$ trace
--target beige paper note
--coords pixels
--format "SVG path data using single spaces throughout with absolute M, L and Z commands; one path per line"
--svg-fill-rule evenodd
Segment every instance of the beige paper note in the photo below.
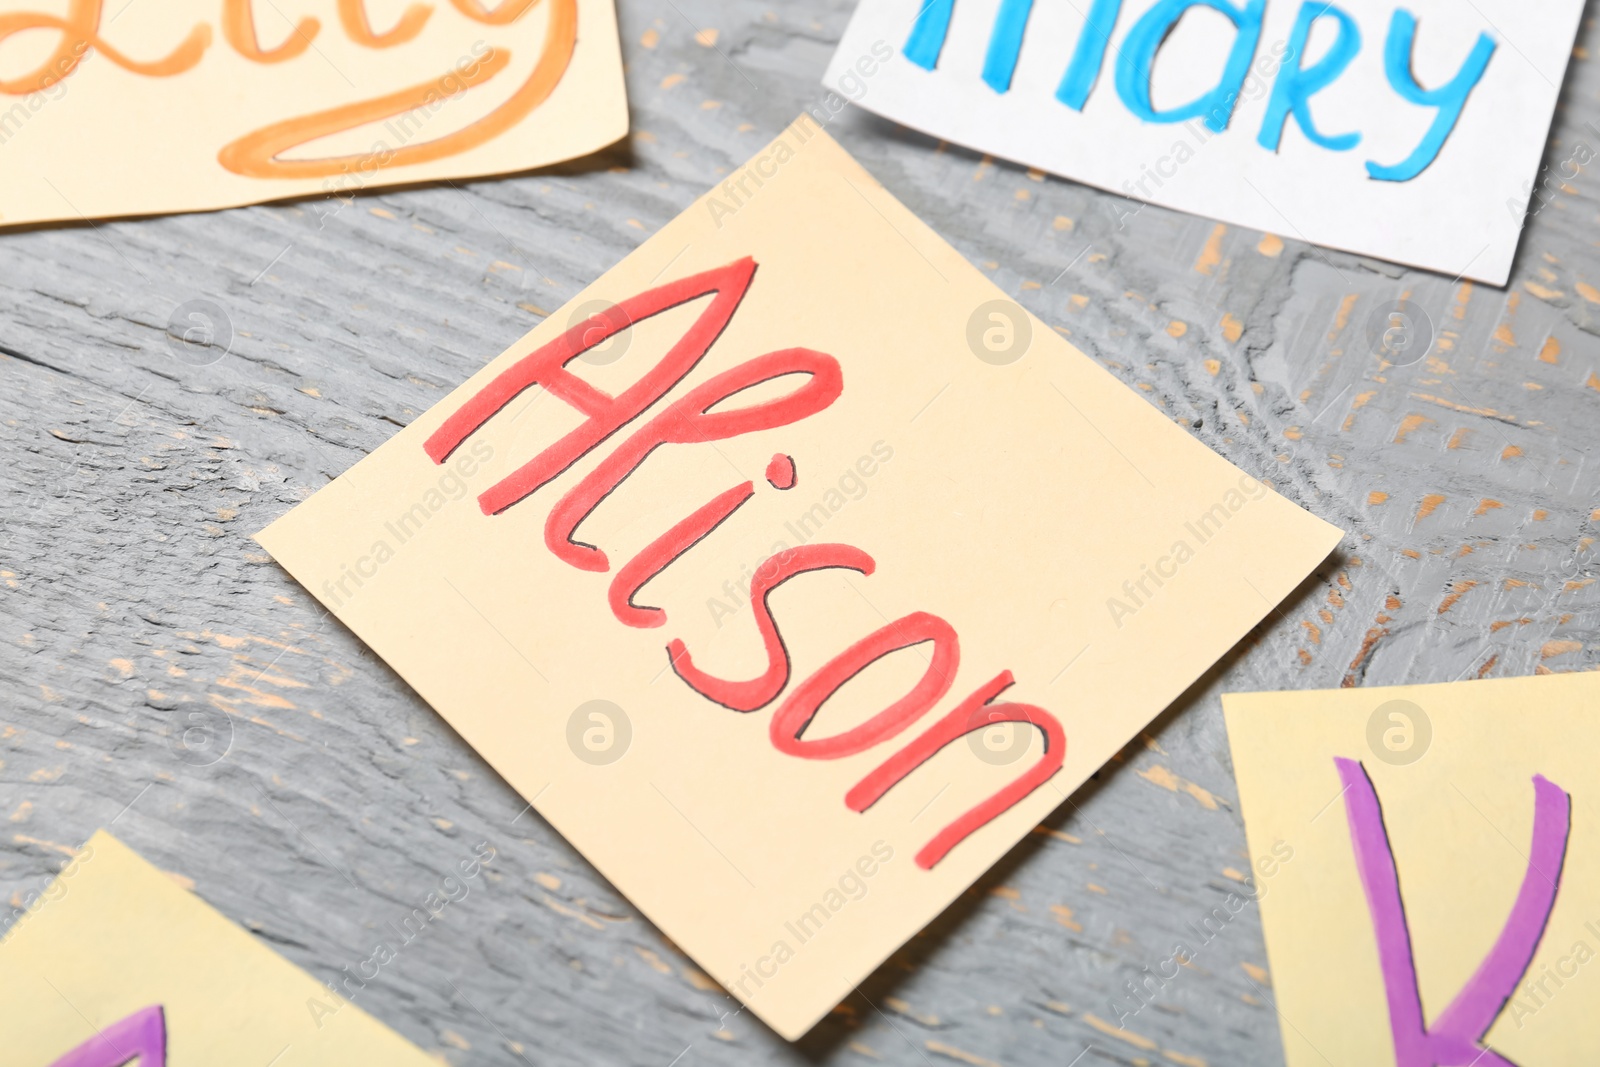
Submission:
M 588 154 L 626 135 L 628 120 L 613 0 L 302 0 L 284 5 L 243 0 L 176 0 L 130 5 L 98 0 L 0 0 L 0 161 L 7 177 L 0 187 L 0 225 L 215 209 L 296 196 L 350 193 L 377 186 L 515 172 Z
M 1336 543 L 1338 533 L 1222 460 L 1004 296 L 883 189 L 807 118 L 370 457 L 258 535 L 272 555 L 385 659 L 669 937 L 786 1038 L 797 1038 L 1034 826 L 1293 589 Z
M 346 1067 L 356 1064 L 432 1067 L 438 1062 L 350 1003 L 341 999 L 102 830 L 84 846 L 0 941 L 0 1032 L 4 1032 L 4 1062 L 15 1067 L 123 1067 L 200 1067 L 270 1063 L 288 1067 Z
M 1546 1067 L 1593 1062 L 1600 1045 L 1600 793 L 1595 788 L 1595 754 L 1600 751 L 1600 674 L 1581 673 L 1400 687 L 1225 695 L 1223 699 L 1271 970 L 1270 999 L 1279 1013 L 1288 1067 L 1432 1067 L 1436 1064 Z

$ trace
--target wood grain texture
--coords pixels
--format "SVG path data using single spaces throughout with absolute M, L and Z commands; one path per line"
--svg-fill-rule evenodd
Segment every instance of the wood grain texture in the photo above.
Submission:
M 1530 224 L 1508 289 L 1478 287 L 1298 243 L 1149 207 L 975 156 L 848 109 L 828 127 L 896 195 L 1023 304 L 1218 452 L 1352 534 L 1326 567 L 1112 764 L 798 1046 L 787 1046 L 731 1001 L 611 889 L 394 675 L 254 547 L 248 536 L 381 443 L 728 173 L 824 93 L 817 82 L 851 9 L 849 0 L 794 3 L 622 0 L 620 12 L 635 126 L 631 142 L 581 163 L 527 176 L 198 215 L 0 235 L 0 674 L 6 694 L 0 774 L 0 885 L 12 898 L 43 885 L 74 846 L 104 825 L 301 966 L 327 980 L 354 966 L 482 840 L 499 850 L 489 872 L 358 995 L 357 1003 L 451 1064 L 525 1064 L 1281 1064 L 1278 1028 L 1255 906 L 1240 911 L 1145 1009 L 1116 1026 L 1127 990 L 1237 889 L 1249 870 L 1217 694 L 1234 690 L 1421 682 L 1595 667 L 1600 372 L 1599 162 L 1566 181 Z M 1366 340 L 1372 310 L 1404 297 L 1427 311 L 1440 342 L 1427 360 L 1384 368 Z M 174 359 L 165 331 L 175 308 L 196 298 L 216 302 L 235 332 L 230 352 L 207 367 Z M 1546 161 L 1566 160 L 1594 117 L 1600 73 L 1578 48 Z

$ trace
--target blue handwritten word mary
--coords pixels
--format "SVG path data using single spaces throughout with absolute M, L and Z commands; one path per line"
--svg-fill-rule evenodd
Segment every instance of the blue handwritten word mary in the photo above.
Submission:
M 1216 134 L 1226 130 L 1260 39 L 1266 0 L 1157 0 L 1130 28 L 1116 52 L 1114 81 L 1116 93 L 1128 110 L 1147 123 L 1174 123 L 1199 118 Z M 1331 151 L 1349 151 L 1362 140 L 1358 132 L 1326 133 L 1317 127 L 1311 111 L 1312 98 L 1342 75 L 1362 47 L 1362 36 L 1354 18 L 1330 2 L 1307 0 L 1300 6 L 1256 141 L 1264 148 L 1276 152 L 1285 125 L 1291 116 L 1309 141 Z M 1370 178 L 1396 182 L 1413 179 L 1434 161 L 1497 47 L 1490 35 L 1481 34 L 1451 80 L 1430 90 L 1420 86 L 1411 67 L 1418 20 L 1408 11 L 1399 8 L 1392 14 L 1384 47 L 1384 66 L 1387 83 L 1403 100 L 1436 112 L 1427 132 L 1407 157 L 1393 164 L 1366 161 Z M 1227 18 L 1235 28 L 1235 39 L 1216 87 L 1175 108 L 1157 109 L 1150 100 L 1151 69 L 1158 52 L 1183 15 L 1194 7 L 1207 7 Z M 1054 96 L 1064 105 L 1081 112 L 1099 78 L 1123 0 L 1092 0 L 1085 22 Z M 996 93 L 1008 93 L 1034 0 L 1001 0 L 987 46 L 982 79 Z M 902 52 L 914 65 L 934 71 L 947 36 L 955 0 L 927 0 L 918 13 Z M 1309 65 L 1302 65 L 1313 24 L 1324 18 L 1333 21 L 1337 36 L 1322 56 Z

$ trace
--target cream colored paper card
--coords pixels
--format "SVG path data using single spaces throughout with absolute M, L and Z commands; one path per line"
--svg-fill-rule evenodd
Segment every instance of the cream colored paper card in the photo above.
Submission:
M 1593 759 L 1600 750 L 1600 674 L 1580 673 L 1386 688 L 1224 695 L 1223 700 L 1272 973 L 1269 997 L 1279 1012 L 1288 1067 L 1431 1067 L 1439 1065 L 1546 1067 L 1593 1062 L 1600 1037 L 1600 818 Z
M 215 1067 L 219 1065 L 271 1064 L 275 1067 L 348 1067 L 353 1064 L 435 1067 L 438 1062 L 282 958 L 105 832 L 97 832 L 0 941 L 0 1023 L 7 1067 Z
M 378 186 L 516 172 L 586 155 L 626 135 L 628 120 L 613 0 L 297 0 L 287 4 L 243 0 L 166 0 L 152 4 L 122 4 L 99 0 L 0 0 L 0 153 L 7 177 L 0 189 L 0 225 L 215 209 L 296 196 L 351 193 Z
M 955 897 L 1265 615 L 1331 550 L 1339 534 L 1216 456 L 996 289 L 805 119 L 371 456 L 257 536 L 274 557 L 384 658 L 667 935 L 786 1038 L 797 1038 Z

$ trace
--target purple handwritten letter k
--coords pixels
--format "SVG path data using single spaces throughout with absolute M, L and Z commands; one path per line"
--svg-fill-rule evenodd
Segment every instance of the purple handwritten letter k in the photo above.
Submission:
M 1534 775 L 1534 820 L 1528 865 L 1518 895 L 1495 943 L 1478 968 L 1429 1028 L 1424 1022 L 1404 904 L 1379 800 L 1364 767 L 1358 761 L 1334 758 L 1344 786 L 1345 804 L 1357 865 L 1371 914 L 1385 986 L 1397 1067 L 1517 1067 L 1510 1060 L 1479 1044 L 1509 1000 L 1535 954 L 1556 898 L 1563 867 L 1570 824 L 1570 796 L 1541 775 Z
M 140 1010 L 101 1031 L 93 1038 L 59 1058 L 51 1067 L 124 1067 L 136 1063 L 138 1067 L 166 1067 L 166 1033 L 163 1007 L 157 1005 Z

